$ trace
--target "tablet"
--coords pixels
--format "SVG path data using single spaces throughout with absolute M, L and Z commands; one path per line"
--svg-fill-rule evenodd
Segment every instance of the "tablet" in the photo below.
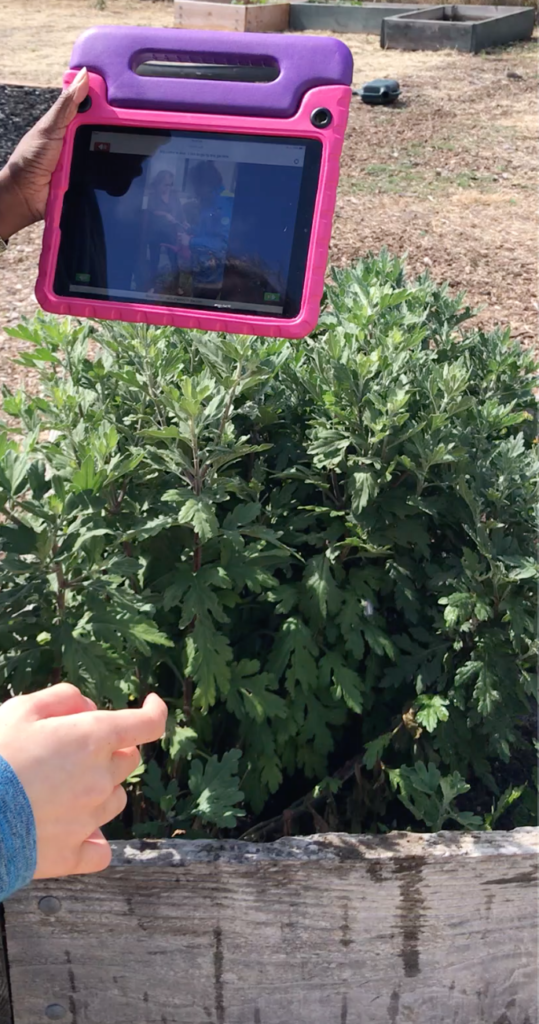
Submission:
M 79 127 L 75 135 L 68 190 L 65 195 L 60 225 L 61 237 L 54 283 L 56 295 L 128 304 L 213 310 L 292 319 L 300 312 L 319 176 L 322 146 L 319 140 L 303 138 L 107 127 L 94 124 Z
M 44 310 L 67 315 L 246 334 L 295 338 L 305 336 L 316 324 L 323 292 L 341 152 L 351 96 L 352 56 L 343 42 L 332 38 L 103 26 L 87 31 L 77 40 L 63 84 L 68 86 L 81 66 L 89 69 L 89 93 L 66 132 L 61 158 L 51 181 L 36 295 Z

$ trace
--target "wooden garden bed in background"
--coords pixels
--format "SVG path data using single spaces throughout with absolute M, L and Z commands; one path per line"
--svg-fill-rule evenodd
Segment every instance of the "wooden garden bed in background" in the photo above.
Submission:
M 205 0 L 177 0 L 174 4 L 174 23 L 177 28 L 257 32 L 282 32 L 288 30 L 290 4 L 275 2 L 260 4 L 233 4 L 217 0 L 217 2 L 205 2 Z

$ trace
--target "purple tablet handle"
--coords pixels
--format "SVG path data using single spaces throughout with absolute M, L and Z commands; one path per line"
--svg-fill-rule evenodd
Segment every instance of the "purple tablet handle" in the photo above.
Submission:
M 298 109 L 302 96 L 310 89 L 319 86 L 351 84 L 353 65 L 351 53 L 343 43 L 333 38 L 267 34 L 251 34 L 138 27 L 100 26 L 83 33 L 75 43 L 70 62 L 71 70 L 85 66 L 102 77 L 107 83 L 108 101 L 111 107 L 202 112 L 290 118 Z M 151 78 L 137 75 L 135 69 L 146 60 L 167 60 L 190 63 L 278 66 L 280 73 L 273 82 L 230 82 L 173 78 Z

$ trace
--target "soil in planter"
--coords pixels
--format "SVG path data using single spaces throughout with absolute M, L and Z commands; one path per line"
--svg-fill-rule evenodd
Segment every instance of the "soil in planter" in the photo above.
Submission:
M 21 138 L 33 125 L 39 118 L 45 114 L 60 94 L 60 89 L 48 88 L 36 88 L 28 86 L 6 85 L 0 85 L 0 167 L 4 164 Z

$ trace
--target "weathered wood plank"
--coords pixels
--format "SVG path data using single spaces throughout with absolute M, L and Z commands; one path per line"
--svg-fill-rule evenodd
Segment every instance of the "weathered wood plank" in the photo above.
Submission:
M 260 5 L 252 4 L 232 4 L 218 0 L 207 2 L 200 0 L 174 0 L 174 23 L 176 28 L 203 29 L 254 32 L 278 32 L 288 30 L 289 18 L 289 3 L 272 2 Z
M 379 34 L 384 18 L 402 12 L 415 10 L 418 4 L 404 5 L 400 3 L 364 3 L 360 4 L 308 3 L 303 2 L 291 2 L 290 7 L 290 17 L 289 26 L 292 31 L 317 30 L 359 34 Z
M 116 844 L 113 866 L 102 876 L 34 884 L 7 903 L 6 920 L 15 1024 L 57 1019 L 76 1024 L 334 1024 L 536 1024 L 537 919 L 535 893 L 539 832 L 531 828 L 508 833 L 421 836 L 395 833 L 382 838 L 333 835 L 281 841 L 265 846 L 241 843 L 183 842 Z
M 0 903 L 0 1024 L 13 1024 L 10 990 L 8 971 L 4 915 L 3 907 Z

